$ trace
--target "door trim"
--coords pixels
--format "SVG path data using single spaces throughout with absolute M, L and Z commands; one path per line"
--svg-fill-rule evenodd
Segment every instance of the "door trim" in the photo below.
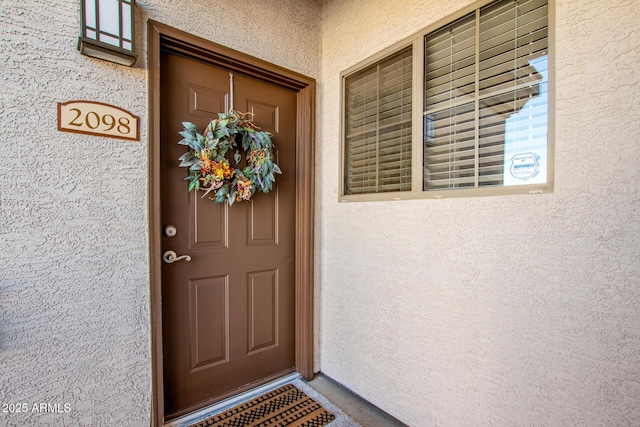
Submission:
M 313 276 L 315 153 L 315 80 L 281 67 L 154 21 L 148 20 L 149 113 L 149 172 L 148 181 L 149 203 L 149 247 L 152 370 L 152 426 L 162 426 L 164 422 L 164 399 L 162 347 L 161 250 L 160 137 L 160 61 L 161 51 L 166 51 L 220 67 L 250 77 L 297 91 L 295 247 L 295 368 L 303 378 L 310 380 L 313 376 Z

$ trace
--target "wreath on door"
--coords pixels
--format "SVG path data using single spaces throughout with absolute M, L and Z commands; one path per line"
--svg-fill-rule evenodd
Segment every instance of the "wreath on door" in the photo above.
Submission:
M 180 157 L 180 167 L 189 167 L 189 175 L 184 179 L 189 182 L 188 191 L 204 190 L 203 197 L 213 193 L 215 197 L 209 197 L 217 203 L 228 202 L 229 206 L 238 201 L 249 201 L 257 191 L 267 193 L 272 190 L 276 174 L 282 173 L 279 167 L 273 160 L 273 145 L 269 131 L 261 131 L 249 117 L 252 113 L 241 113 L 233 110 L 228 113 L 220 113 L 218 118 L 211 121 L 201 135 L 193 123 L 183 122 L 184 130 L 179 133 L 183 138 L 178 144 L 189 146 L 190 150 Z M 233 159 L 236 167 L 232 167 L 227 155 L 230 150 L 234 150 Z M 242 163 L 247 165 L 243 167 L 238 167 Z

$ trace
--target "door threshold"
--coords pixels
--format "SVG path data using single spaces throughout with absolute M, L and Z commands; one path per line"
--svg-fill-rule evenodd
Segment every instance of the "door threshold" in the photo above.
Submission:
M 295 372 L 265 384 L 216 403 L 196 411 L 182 416 L 164 423 L 164 427 L 187 427 L 197 423 L 239 404 L 252 399 L 301 377 L 299 373 Z

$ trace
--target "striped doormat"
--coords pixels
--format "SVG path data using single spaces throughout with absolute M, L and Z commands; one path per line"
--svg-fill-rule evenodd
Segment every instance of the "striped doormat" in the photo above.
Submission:
M 233 407 L 225 412 L 211 417 L 191 427 L 274 427 L 278 426 L 301 427 L 322 427 L 336 419 L 333 415 L 293 385 L 289 384 L 264 394 L 252 400 Z

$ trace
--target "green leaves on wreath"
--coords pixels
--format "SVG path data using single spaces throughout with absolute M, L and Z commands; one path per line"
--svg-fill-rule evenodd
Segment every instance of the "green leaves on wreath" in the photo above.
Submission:
M 275 178 L 274 173 L 278 173 L 281 174 L 280 168 L 274 163 L 268 159 L 261 165 L 261 172 L 264 177 L 264 187 L 268 190 L 264 192 L 267 192 L 271 190 L 274 182 L 275 182 Z
M 218 203 L 223 203 L 229 194 L 229 185 L 225 185 L 219 189 L 216 193 L 216 197 L 215 201 Z
M 179 166 L 182 167 L 190 167 L 194 165 L 195 164 L 197 164 L 198 160 L 194 153 L 192 152 L 185 152 L 179 159 L 181 162 Z
M 243 134 L 242 139 L 242 147 L 245 152 L 247 152 L 249 149 L 253 140 L 253 139 L 250 133 L 248 132 L 247 132 Z
M 281 170 L 273 161 L 273 145 L 269 132 L 258 130 L 255 124 L 245 116 L 249 115 L 233 111 L 228 113 L 220 113 L 218 119 L 212 120 L 206 127 L 203 134 L 199 134 L 195 125 L 189 122 L 183 122 L 184 130 L 179 133 L 183 138 L 178 144 L 187 145 L 191 150 L 180 157 L 180 167 L 189 167 L 189 175 L 185 179 L 189 184 L 189 191 L 205 189 L 205 196 L 215 190 L 215 201 L 219 203 L 226 201 L 231 205 L 236 201 L 250 199 L 256 191 L 267 192 L 272 191 L 276 173 L 281 174 Z M 232 157 L 236 164 L 240 164 L 243 158 L 247 160 L 247 165 L 242 172 L 238 169 L 231 168 L 227 156 L 228 150 L 234 148 L 235 152 Z M 239 152 L 241 146 L 244 153 Z
M 190 175 L 185 178 L 185 179 L 189 182 L 188 191 L 196 190 L 196 191 L 200 189 L 200 185 L 199 176 L 195 175 Z
M 189 147 L 193 150 L 197 152 L 202 150 L 204 148 L 205 138 L 197 132 L 197 128 L 193 123 L 187 122 L 182 122 L 185 130 L 178 133 L 184 138 L 178 144 L 190 146 Z

